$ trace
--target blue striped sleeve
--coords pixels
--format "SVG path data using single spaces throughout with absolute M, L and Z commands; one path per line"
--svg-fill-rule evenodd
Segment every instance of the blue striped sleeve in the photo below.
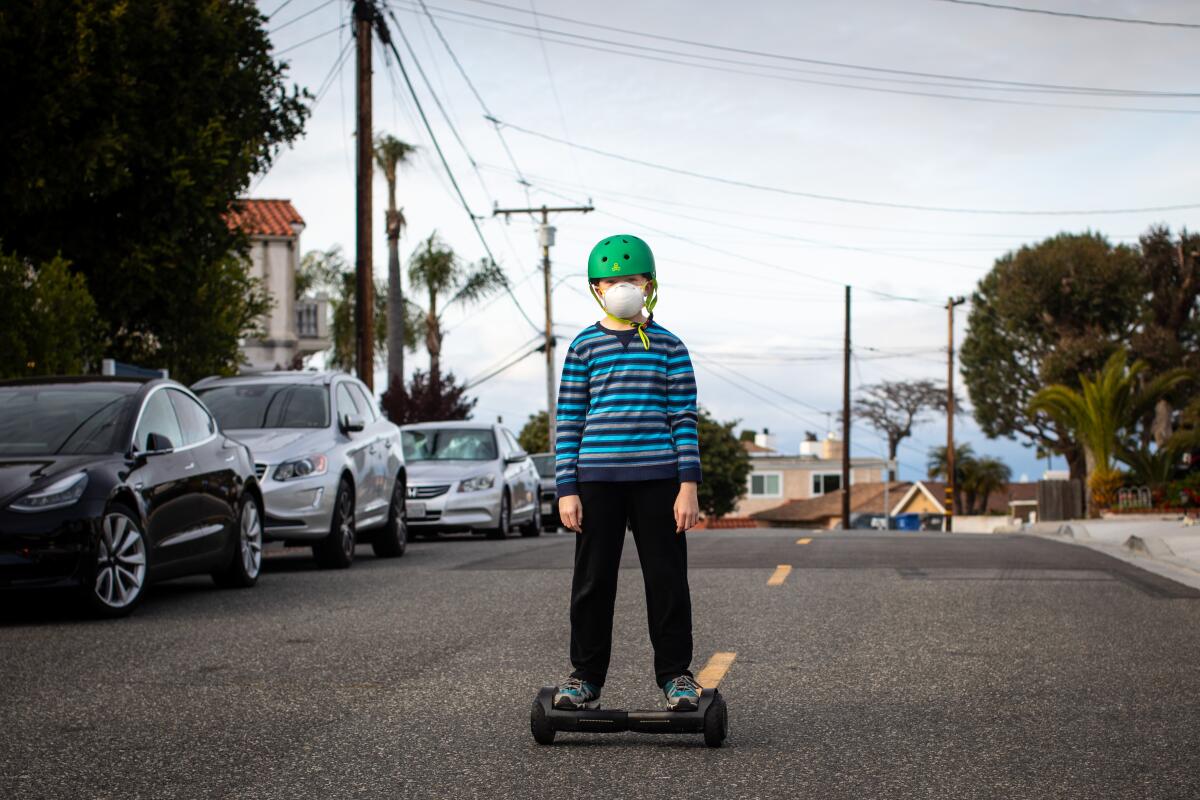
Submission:
M 668 360 L 667 391 L 667 411 L 673 443 L 677 454 L 679 478 L 681 482 L 702 482 L 702 476 L 699 452 L 697 421 L 697 390 L 693 368 L 686 346 L 677 340 Z
M 556 484 L 558 497 L 577 495 L 577 467 L 585 417 L 589 403 L 589 366 L 576 350 L 577 340 L 568 349 L 564 364 L 557 403 L 556 422 L 557 432 L 555 444 Z

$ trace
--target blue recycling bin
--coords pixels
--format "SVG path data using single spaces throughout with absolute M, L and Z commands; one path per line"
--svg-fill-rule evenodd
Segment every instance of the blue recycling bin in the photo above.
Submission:
M 904 513 L 892 517 L 893 529 L 905 531 L 920 531 L 920 515 L 916 513 Z

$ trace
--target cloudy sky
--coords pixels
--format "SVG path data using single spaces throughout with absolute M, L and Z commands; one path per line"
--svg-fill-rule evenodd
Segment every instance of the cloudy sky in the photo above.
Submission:
M 781 449 L 794 453 L 806 430 L 823 435 L 841 398 L 842 285 L 853 285 L 854 386 L 907 378 L 946 379 L 946 296 L 967 294 L 1003 252 L 1062 231 L 1099 230 L 1115 241 L 1132 241 L 1152 223 L 1200 228 L 1200 186 L 1195 145 L 1200 134 L 1200 64 L 1200 4 L 1179 0 L 1012 0 L 1017 6 L 1186 25 L 1137 24 L 1018 12 L 942 0 L 751 0 L 743 3 L 546 0 L 416 0 L 393 0 L 388 6 L 404 36 L 395 40 L 436 136 L 474 214 L 489 216 L 492 207 L 594 203 L 595 213 L 559 215 L 554 259 L 556 325 L 566 340 L 599 316 L 583 276 L 590 245 L 615 231 L 639 234 L 654 247 L 662 290 L 655 318 L 686 340 L 696 362 L 701 401 L 719 418 L 778 434 Z M 290 78 L 320 96 L 303 139 L 252 185 L 251 196 L 290 198 L 307 222 L 303 249 L 354 248 L 354 79 L 348 0 L 263 0 L 276 50 L 290 65 Z M 467 261 L 484 256 L 392 57 L 375 46 L 374 127 L 422 148 L 398 189 L 409 225 L 401 250 L 404 261 L 418 240 L 436 230 Z M 461 378 L 476 378 L 529 348 L 535 335 L 512 298 L 502 295 L 474 307 L 448 310 L 444 362 Z M 531 219 L 487 220 L 480 225 L 526 313 L 540 325 L 543 315 L 538 243 Z M 500 417 L 515 430 L 544 404 L 544 360 L 536 354 L 477 387 L 477 418 Z M 1046 463 L 1016 442 L 987 440 L 968 416 L 957 424 L 959 439 L 1010 464 L 1016 477 L 1038 478 Z M 944 442 L 944 415 L 922 426 L 899 452 L 903 479 L 921 477 L 928 447 Z M 386 277 L 385 182 L 376 174 L 376 274 Z M 885 447 L 876 432 L 855 426 L 854 455 L 878 455 Z M 966 313 L 959 308 L 956 335 L 961 342 Z M 502 123 L 500 133 L 485 118 L 484 106 Z

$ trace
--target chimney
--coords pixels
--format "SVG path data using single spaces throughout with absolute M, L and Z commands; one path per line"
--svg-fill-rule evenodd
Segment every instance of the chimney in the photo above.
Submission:
M 821 448 L 820 457 L 824 460 L 841 460 L 843 451 L 842 442 L 834 433 L 830 432 L 821 444 Z

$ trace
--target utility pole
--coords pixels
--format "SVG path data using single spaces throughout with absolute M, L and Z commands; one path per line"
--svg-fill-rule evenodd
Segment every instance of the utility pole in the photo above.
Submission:
M 851 441 L 850 374 L 851 346 L 851 288 L 848 284 L 845 288 L 845 313 L 844 358 L 842 428 L 843 447 L 842 458 L 842 530 L 850 530 L 851 496 L 850 446 Z
M 945 530 L 950 533 L 953 529 L 953 520 L 956 491 L 956 473 L 954 431 L 955 404 L 954 383 L 955 362 L 954 339 L 954 308 L 964 303 L 966 298 L 960 297 L 949 297 L 946 308 L 948 312 L 948 357 L 947 390 L 947 448 L 946 452 L 947 470 L 947 480 L 945 488 L 945 499 L 946 519 Z
M 556 429 L 555 338 L 553 333 L 552 312 L 552 289 L 550 249 L 554 244 L 555 228 L 549 225 L 548 217 L 550 213 L 576 212 L 581 213 L 591 212 L 595 209 L 590 205 L 575 207 L 548 207 L 544 205 L 539 208 L 509 209 L 494 208 L 493 216 L 504 215 L 507 221 L 512 214 L 541 214 L 538 238 L 542 250 L 545 314 L 545 338 L 544 347 L 546 362 L 546 387 L 548 422 L 548 441 L 551 453 L 555 452 L 556 444 Z
M 356 367 L 358 376 L 369 389 L 373 390 L 374 354 L 374 315 L 372 241 L 372 188 L 373 150 L 371 77 L 372 73 L 372 27 L 379 13 L 372 0 L 353 0 L 354 33 L 356 38 L 356 253 L 355 265 L 356 275 L 355 312 L 356 328 Z

